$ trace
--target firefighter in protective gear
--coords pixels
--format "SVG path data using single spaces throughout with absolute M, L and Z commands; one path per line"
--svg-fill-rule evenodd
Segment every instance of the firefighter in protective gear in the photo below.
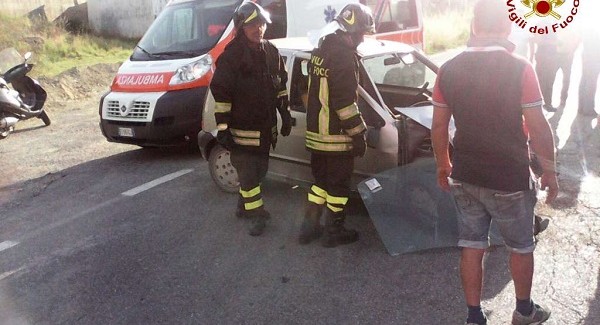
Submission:
M 263 39 L 267 23 L 271 23 L 268 12 L 255 3 L 245 2 L 234 12 L 235 37 L 225 49 L 216 64 L 216 69 L 210 87 L 216 103 L 215 110 L 215 117 L 218 129 L 217 142 L 231 152 L 231 163 L 237 170 L 240 186 L 236 216 L 251 218 L 250 235 L 257 236 L 263 234 L 269 214 L 264 208 L 261 189 L 261 183 L 267 172 L 270 146 L 275 148 L 278 134 L 277 125 L 277 111 L 282 119 L 281 135 L 286 136 L 291 132 L 291 116 L 288 109 L 287 74 L 284 61 L 273 44 Z
M 319 46 L 313 50 L 309 66 L 309 88 L 307 114 L 306 147 L 311 153 L 311 161 L 312 173 L 315 180 L 308 194 L 308 200 L 304 218 L 299 237 L 300 244 L 306 244 L 322 236 L 321 244 L 326 247 L 333 247 L 358 241 L 358 233 L 354 230 L 345 228 L 345 207 L 349 198 L 351 177 L 354 166 L 354 157 L 360 157 L 364 155 L 366 148 L 365 138 L 366 126 L 356 103 L 359 73 L 359 68 L 356 48 L 363 40 L 365 34 L 374 33 L 373 17 L 369 8 L 360 4 L 351 4 L 346 6 L 331 24 L 337 24 L 337 29 L 327 25 L 324 29 L 336 31 L 331 34 L 325 35 L 319 41 Z M 325 228 L 321 226 L 320 217 L 326 206 Z

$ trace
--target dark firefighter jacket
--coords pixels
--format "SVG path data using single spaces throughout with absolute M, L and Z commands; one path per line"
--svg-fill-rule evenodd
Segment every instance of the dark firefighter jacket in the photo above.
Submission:
M 327 35 L 320 47 L 313 50 L 309 64 L 309 95 L 307 113 L 306 147 L 311 152 L 330 154 L 350 153 L 352 149 L 352 137 L 361 136 L 366 130 L 366 125 L 356 105 L 358 80 L 358 60 L 354 50 L 343 43 L 338 34 Z
M 215 117 L 218 130 L 230 129 L 236 147 L 255 152 L 268 152 L 272 143 L 276 142 L 277 132 L 277 122 L 276 109 L 287 109 L 281 105 L 283 96 L 287 96 L 287 75 L 284 62 L 275 46 L 267 40 L 263 41 L 259 50 L 251 49 L 247 44 L 247 39 L 241 34 L 229 44 L 216 62 L 216 69 L 210 87 L 216 103 L 215 108 Z

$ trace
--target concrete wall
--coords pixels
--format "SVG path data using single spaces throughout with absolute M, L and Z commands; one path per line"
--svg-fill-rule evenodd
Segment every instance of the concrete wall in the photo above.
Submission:
M 136 39 L 141 37 L 150 25 L 156 16 L 168 1 L 166 0 L 88 0 L 88 13 L 90 28 L 96 33 L 106 35 L 123 37 Z
M 49 20 L 53 20 L 66 10 L 66 9 L 75 5 L 76 4 L 81 4 L 86 2 L 86 0 L 0 0 L 2 13 L 14 16 L 19 16 L 28 14 L 31 11 L 38 8 L 43 5 L 45 10 L 46 15 Z

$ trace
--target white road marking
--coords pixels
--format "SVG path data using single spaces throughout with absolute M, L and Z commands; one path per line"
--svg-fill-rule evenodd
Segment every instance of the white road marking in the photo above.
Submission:
M 0 244 L 0 251 L 3 251 L 15 246 L 19 244 L 18 242 L 10 241 L 5 241 L 1 243 Z
M 140 193 L 162 184 L 192 172 L 194 169 L 186 169 L 179 171 L 162 177 L 142 185 L 122 193 L 122 195 L 127 196 L 134 196 Z
M 17 269 L 0 274 L 0 281 L 1 281 L 18 272 L 26 268 L 24 266 Z

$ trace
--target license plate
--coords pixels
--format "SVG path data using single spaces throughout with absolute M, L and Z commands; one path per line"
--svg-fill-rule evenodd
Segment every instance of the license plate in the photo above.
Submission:
M 132 128 L 128 128 L 120 127 L 119 126 L 118 131 L 119 136 L 126 137 L 133 137 L 134 135 L 133 129 Z

